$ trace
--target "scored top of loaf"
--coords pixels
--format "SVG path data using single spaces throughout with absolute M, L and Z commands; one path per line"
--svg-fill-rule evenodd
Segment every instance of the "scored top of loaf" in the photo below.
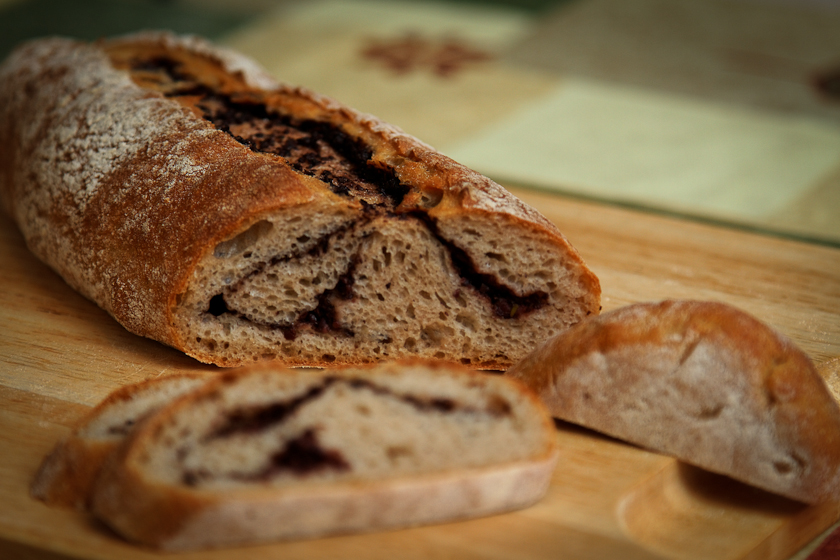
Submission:
M 240 76 L 248 86 L 254 89 L 281 91 L 299 99 L 304 104 L 311 104 L 322 117 L 332 117 L 358 127 L 357 133 L 365 133 L 365 139 L 374 142 L 378 159 L 390 159 L 389 163 L 399 165 L 395 158 L 408 158 L 421 163 L 423 168 L 403 180 L 419 189 L 431 186 L 453 190 L 459 195 L 458 204 L 494 212 L 503 212 L 530 220 L 562 237 L 556 226 L 541 214 L 508 193 L 505 189 L 488 178 L 452 160 L 421 140 L 408 134 L 397 126 L 383 121 L 376 116 L 353 109 L 332 98 L 315 92 L 305 87 L 287 84 L 276 80 L 251 59 L 239 53 L 211 43 L 197 36 L 181 36 L 163 31 L 144 31 L 109 40 L 108 44 L 156 43 L 171 48 L 183 49 L 215 60 L 226 71 Z

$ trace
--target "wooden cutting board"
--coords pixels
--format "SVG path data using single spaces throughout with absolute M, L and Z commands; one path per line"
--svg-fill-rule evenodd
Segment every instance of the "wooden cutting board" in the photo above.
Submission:
M 807 507 L 571 425 L 560 424 L 556 433 L 563 454 L 547 495 L 539 504 L 523 511 L 476 520 L 389 532 L 277 544 L 249 549 L 247 555 L 264 559 L 365 558 L 442 558 L 703 559 L 781 559 L 788 558 L 840 517 L 840 503 Z M 127 544 L 81 513 L 47 507 L 28 497 L 28 485 L 41 459 L 84 412 L 119 385 L 182 371 L 217 372 L 157 343 L 131 335 L 95 306 L 74 292 L 27 251 L 18 232 L 5 218 L 0 225 L 0 547 L 0 558 L 55 560 L 67 557 L 98 559 L 142 559 L 160 556 Z M 633 302 L 671 297 L 721 300 L 742 308 L 785 332 L 820 364 L 840 354 L 840 250 L 767 237 L 618 208 L 524 191 L 515 192 L 556 222 L 602 280 L 604 310 Z M 224 560 L 244 557 L 241 549 L 175 555 L 179 558 Z

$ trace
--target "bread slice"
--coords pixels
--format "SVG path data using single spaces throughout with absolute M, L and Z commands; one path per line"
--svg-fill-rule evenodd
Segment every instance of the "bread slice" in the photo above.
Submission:
M 206 362 L 230 367 L 274 358 L 290 365 L 358 364 L 400 357 L 427 357 L 501 370 L 519 359 L 532 344 L 599 311 L 600 283 L 555 225 L 496 184 L 392 126 L 302 88 L 278 84 L 246 58 L 194 38 L 150 32 L 89 44 L 57 38 L 22 45 L 0 68 L 0 196 L 34 253 L 131 331 L 164 342 Z
M 528 506 L 544 496 L 558 457 L 553 423 L 539 400 L 520 384 L 499 375 L 417 363 L 379 366 L 373 369 L 285 370 L 264 367 L 228 372 L 216 380 L 165 408 L 138 427 L 103 470 L 93 494 L 93 513 L 129 541 L 168 550 L 189 550 L 425 524 L 492 514 Z
M 124 386 L 111 394 L 90 412 L 70 434 L 59 442 L 41 464 L 30 487 L 32 497 L 39 499 L 52 506 L 65 506 L 86 510 L 91 489 L 105 459 L 125 438 L 134 428 L 139 420 L 178 397 L 198 387 L 206 381 L 207 376 L 196 374 L 177 374 L 151 379 L 140 383 Z
M 554 416 L 676 457 L 691 464 L 797 500 L 811 503 L 840 500 L 840 410 L 808 356 L 787 339 L 757 319 L 722 303 L 690 301 L 633 304 L 588 320 L 543 344 L 506 374 L 527 384 L 539 394 Z

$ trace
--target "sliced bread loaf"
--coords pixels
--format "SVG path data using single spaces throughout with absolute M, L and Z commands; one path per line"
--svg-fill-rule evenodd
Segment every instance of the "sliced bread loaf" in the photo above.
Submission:
M 247 58 L 194 37 L 146 32 L 90 44 L 56 38 L 22 44 L 0 68 L 0 202 L 18 225 L 30 249 L 75 288 L 105 309 L 130 331 L 169 344 L 202 361 L 228 367 L 275 359 L 290 365 L 350 365 L 410 357 L 441 359 L 487 369 L 504 369 L 522 357 L 534 340 L 560 331 L 600 309 L 600 282 L 553 223 L 489 179 L 459 164 L 397 128 L 310 91 L 277 83 Z

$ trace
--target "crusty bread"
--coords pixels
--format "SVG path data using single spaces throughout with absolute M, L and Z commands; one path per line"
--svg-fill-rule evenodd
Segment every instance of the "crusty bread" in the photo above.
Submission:
M 533 344 L 599 311 L 599 281 L 553 224 L 492 181 L 460 165 L 398 129 L 304 89 L 277 84 L 248 59 L 195 38 L 148 32 L 89 45 L 59 38 L 21 45 L 0 68 L 0 196 L 33 252 L 62 275 L 68 283 L 104 308 L 129 330 L 174 346 L 203 361 L 228 366 L 275 358 L 289 365 L 353 364 L 413 356 L 459 361 L 480 368 L 505 368 L 520 358 Z
M 94 408 L 68 436 L 60 441 L 42 463 L 30 487 L 30 495 L 52 506 L 67 506 L 82 510 L 86 509 L 91 489 L 105 459 L 127 436 L 139 420 L 181 395 L 202 385 L 208 377 L 197 374 L 175 374 L 121 387 Z
M 527 384 L 539 394 L 554 416 L 674 456 L 686 462 L 803 502 L 840 501 L 840 410 L 808 357 L 793 343 L 753 317 L 730 306 L 714 302 L 668 301 L 631 305 L 588 320 L 545 343 L 507 373 Z
M 542 403 L 522 385 L 502 376 L 463 370 L 459 366 L 415 363 L 332 370 L 286 370 L 263 367 L 229 371 L 145 420 L 107 462 L 93 491 L 92 512 L 129 541 L 169 550 L 211 548 L 439 522 L 500 512 L 531 505 L 546 492 L 557 458 L 554 426 Z

